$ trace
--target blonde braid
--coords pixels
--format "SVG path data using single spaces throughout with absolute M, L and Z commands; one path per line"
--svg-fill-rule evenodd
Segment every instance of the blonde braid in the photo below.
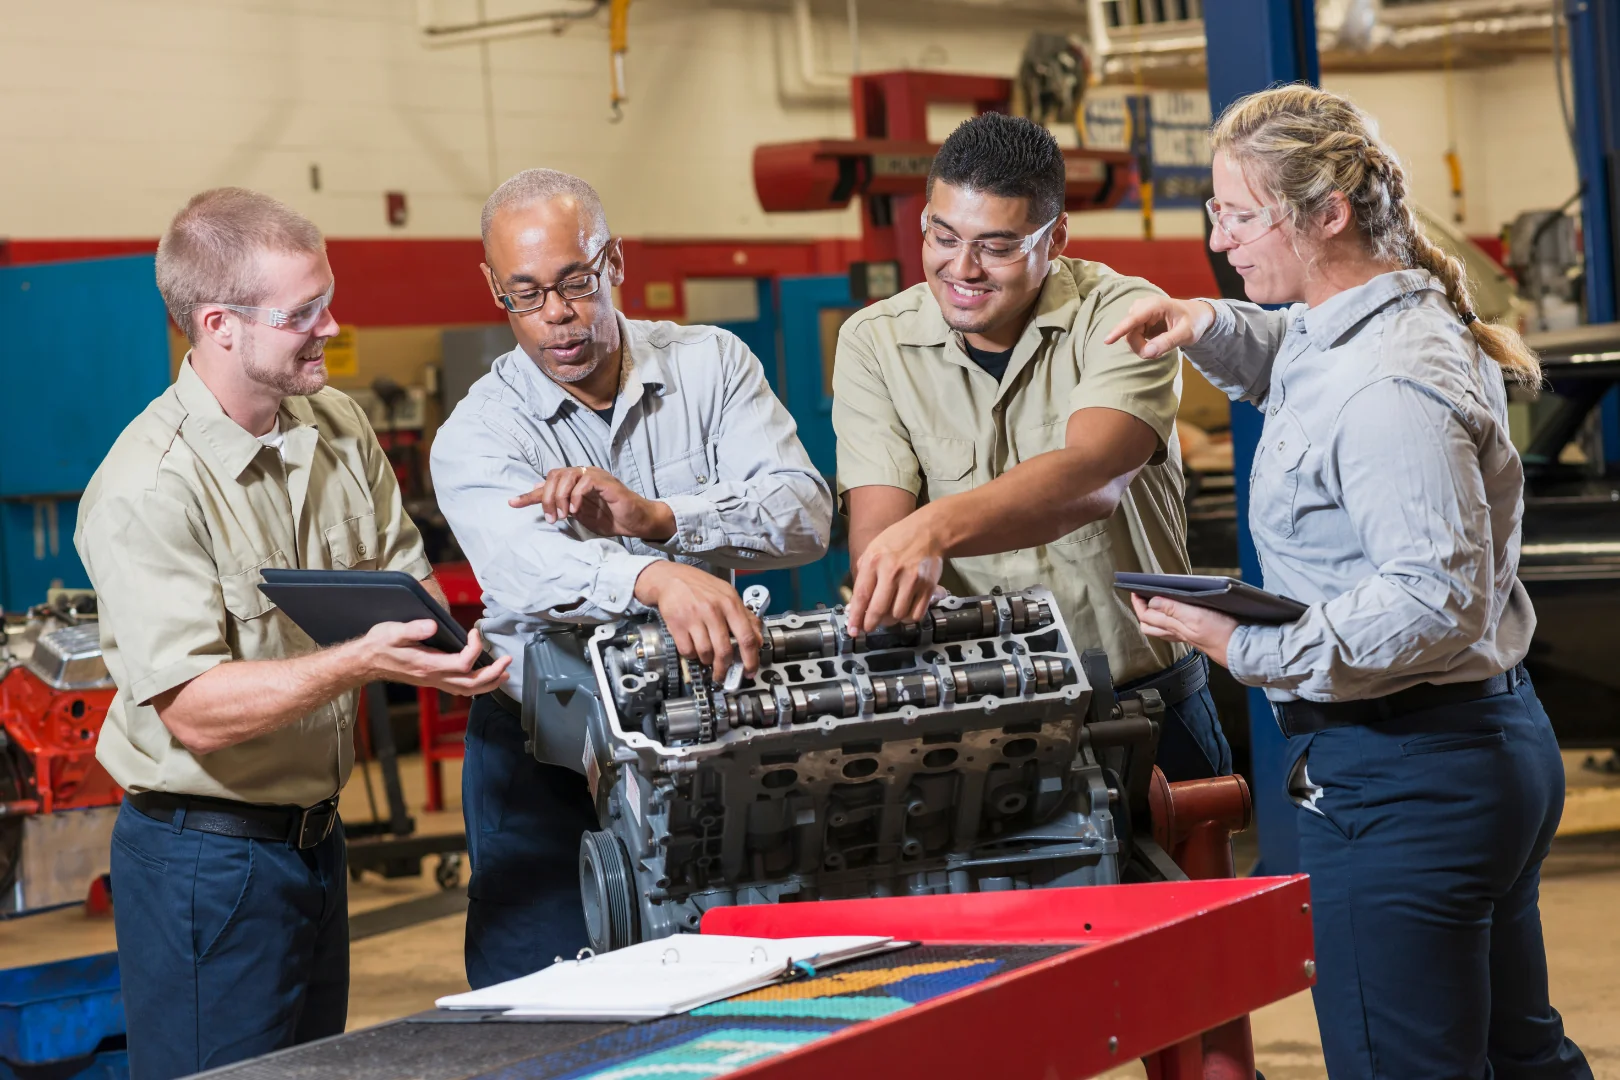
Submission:
M 1346 98 L 1305 85 L 1291 85 L 1269 89 L 1238 100 L 1225 110 L 1212 129 L 1212 148 L 1254 169 L 1268 190 L 1295 211 L 1297 223 L 1311 223 L 1329 208 L 1334 192 L 1344 194 L 1370 253 L 1379 261 L 1426 270 L 1442 283 L 1446 296 L 1482 351 L 1518 383 L 1536 387 L 1541 381 L 1540 361 L 1514 329 L 1479 319 L 1462 262 L 1436 245 L 1427 235 L 1407 197 L 1407 180 L 1398 159 L 1378 140 L 1373 122 Z

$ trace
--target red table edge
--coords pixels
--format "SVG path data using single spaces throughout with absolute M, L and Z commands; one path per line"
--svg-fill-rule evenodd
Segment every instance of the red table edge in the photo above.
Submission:
M 971 1075 L 1069 1077 L 1094 1075 L 1129 1060 L 1164 1050 L 1311 986 L 1315 980 L 1307 877 L 1176 883 L 1207 894 L 1207 903 L 1194 903 L 1183 913 L 1155 920 L 872 1021 L 862 1022 L 731 1074 L 739 1078 L 824 1080 L 827 1075 Z M 1134 885 L 971 895 L 987 910 L 1000 898 L 1049 898 L 1056 917 L 1070 917 L 1073 904 L 1105 889 L 1117 899 L 1166 885 Z M 926 940 L 992 942 L 973 928 L 954 934 L 919 926 Z M 921 897 L 821 903 L 892 905 L 953 898 Z M 1025 937 L 1015 943 L 1049 942 L 1049 937 Z M 1099 990 L 1089 1001 L 1086 987 Z

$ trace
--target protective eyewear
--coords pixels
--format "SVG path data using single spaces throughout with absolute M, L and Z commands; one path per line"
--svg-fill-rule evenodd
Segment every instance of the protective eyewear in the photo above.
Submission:
M 283 309 L 221 303 L 206 305 L 222 307 L 264 325 L 297 333 L 307 333 L 319 323 L 332 302 L 335 290 L 335 280 L 321 296 L 291 309 Z
M 614 240 L 609 240 L 587 264 L 593 268 L 570 276 L 548 286 L 526 283 L 510 291 L 502 291 L 490 271 L 489 277 L 492 290 L 496 298 L 509 313 L 519 314 L 540 310 L 546 306 L 550 293 L 555 292 L 566 303 L 583 300 L 597 294 L 606 267 L 596 265 L 613 246 Z
M 1270 206 L 1250 211 L 1223 210 L 1218 200 L 1212 197 L 1205 204 L 1206 211 L 1212 224 L 1223 231 L 1236 244 L 1245 244 L 1255 241 L 1285 220 L 1293 212 L 1287 207 Z
M 983 266 L 1001 266 L 1019 261 L 1032 252 L 1041 241 L 1053 228 L 1061 216 L 1055 217 L 1036 231 L 1021 238 L 996 238 L 969 240 L 962 238 L 940 225 L 931 223 L 926 209 L 920 220 L 926 243 L 935 251 L 952 259 L 965 249 Z

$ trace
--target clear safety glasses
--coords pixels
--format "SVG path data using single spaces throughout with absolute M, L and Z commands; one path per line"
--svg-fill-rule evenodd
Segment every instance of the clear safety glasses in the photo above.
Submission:
M 926 244 L 939 254 L 953 259 L 964 250 L 977 259 L 981 266 L 1001 266 L 1016 262 L 1027 256 L 1053 228 L 1062 215 L 1058 215 L 1034 232 L 1021 238 L 999 238 L 968 240 L 937 224 L 931 224 L 926 209 L 920 220 Z
M 1205 203 L 1206 211 L 1212 224 L 1226 233 L 1233 243 L 1241 245 L 1253 242 L 1278 225 L 1290 215 L 1291 207 L 1270 206 L 1250 211 L 1225 210 L 1217 199 L 1211 198 Z
M 291 309 L 284 309 L 221 303 L 197 306 L 218 306 L 234 312 L 264 325 L 297 333 L 304 333 L 314 328 L 320 321 L 332 302 L 335 290 L 335 280 L 321 296 Z
M 533 312 L 546 306 L 550 292 L 556 292 L 564 302 L 583 300 L 598 293 L 605 267 L 596 265 L 613 246 L 614 241 L 609 240 L 587 264 L 593 268 L 563 279 L 549 286 L 525 283 L 509 291 L 502 291 L 491 273 L 490 284 L 494 295 L 508 312 L 516 314 Z

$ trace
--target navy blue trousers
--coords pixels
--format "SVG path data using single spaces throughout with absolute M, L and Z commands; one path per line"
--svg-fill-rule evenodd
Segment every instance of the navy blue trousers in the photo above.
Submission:
M 1538 1078 L 1590 1078 L 1593 1074 L 1550 1003 L 1538 901 L 1539 873 L 1562 811 L 1565 774 L 1549 720 L 1527 681 L 1515 691 L 1474 702 L 1426 710 L 1373 725 L 1342 727 L 1289 740 L 1289 769 L 1305 753 L 1310 781 L 1323 789 L 1317 810 L 1299 809 L 1300 870 L 1310 873 L 1318 979 L 1314 995 L 1328 1073 L 1335 1080 L 1358 1078 Z
M 1178 702 L 1166 704 L 1155 762 L 1170 782 L 1230 775 L 1233 770 L 1232 753 L 1219 721 L 1214 700 L 1207 683 L 1200 691 Z M 1192 652 L 1169 670 L 1198 665 L 1207 668 L 1208 660 L 1202 653 Z M 1119 686 L 1116 692 L 1124 693 L 1160 677 L 1155 675 Z
M 538 762 L 524 748 L 525 736 L 520 722 L 482 695 L 470 707 L 462 776 L 462 800 L 471 871 L 464 957 L 469 983 L 475 989 L 535 972 L 559 956 L 572 957 L 588 944 L 578 870 L 581 834 L 600 827 L 585 778 L 572 770 Z
M 145 816 L 126 801 L 118 814 L 111 845 L 111 877 L 131 1080 L 168 1080 L 343 1032 L 346 1020 L 349 980 L 346 850 L 341 825 L 318 847 L 300 852 L 289 845 L 185 831 Z

